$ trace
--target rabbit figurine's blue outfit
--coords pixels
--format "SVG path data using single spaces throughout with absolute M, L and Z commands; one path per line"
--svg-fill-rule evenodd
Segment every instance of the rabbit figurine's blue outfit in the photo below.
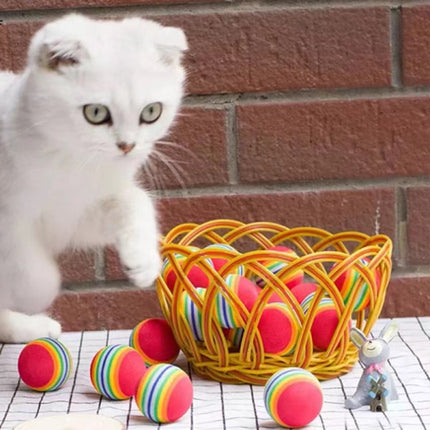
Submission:
M 354 409 L 371 403 L 372 379 L 378 379 L 380 375 L 384 375 L 385 379 L 384 386 L 386 390 L 386 400 L 398 400 L 398 395 L 393 380 L 387 371 L 385 365 L 389 355 L 389 346 L 388 344 L 397 333 L 398 329 L 396 324 L 390 322 L 382 330 L 378 338 L 374 339 L 365 337 L 367 336 L 357 328 L 353 328 L 350 335 L 352 342 L 360 349 L 359 354 L 359 360 L 365 367 L 358 384 L 357 389 L 353 396 L 347 398 L 345 402 L 345 407 L 349 409 Z

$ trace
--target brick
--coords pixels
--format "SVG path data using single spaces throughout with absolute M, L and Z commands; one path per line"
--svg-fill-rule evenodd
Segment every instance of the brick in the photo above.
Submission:
M 402 52 L 403 82 L 407 85 L 425 85 L 430 83 L 430 58 L 423 53 L 427 52 L 430 42 L 430 6 L 420 6 L 416 7 L 406 7 L 402 8 Z
M 162 317 L 161 311 L 155 290 L 132 290 L 128 289 L 111 291 L 107 289 L 90 292 L 64 293 L 58 296 L 48 313 L 54 318 L 60 321 L 64 331 L 131 329 L 145 318 Z
M 351 178 L 371 178 L 393 176 L 427 175 L 430 162 L 430 129 L 428 121 L 430 114 L 430 98 L 399 98 L 394 99 L 284 103 L 271 103 L 238 107 L 238 129 L 239 177 L 242 182 L 250 183 Z
M 26 58 L 29 42 L 32 36 L 43 24 L 43 22 L 30 21 L 32 22 L 19 22 L 5 23 L 0 26 L 0 70 L 11 70 L 17 72 L 24 68 L 26 62 Z
M 62 282 L 66 284 L 71 283 L 90 282 L 95 280 L 95 253 L 91 251 L 76 251 L 74 252 L 69 252 L 62 254 L 59 258 L 59 263 L 62 276 Z
M 112 7 L 123 6 L 140 5 L 163 4 L 179 4 L 196 3 L 213 2 L 213 0 L 3 0 L 0 4 L 0 11 L 30 10 L 53 9 L 65 9 L 75 7 Z M 217 0 L 217 2 L 230 2 L 236 0 Z
M 193 16 L 189 15 L 155 18 L 163 23 L 182 27 L 187 35 L 190 47 L 186 60 L 189 76 L 188 92 L 196 94 L 286 90 L 306 88 L 332 88 L 388 86 L 390 82 L 389 8 L 362 8 L 358 9 L 332 8 L 281 10 L 270 12 L 248 13 L 222 13 Z
M 389 27 L 388 10 L 384 8 L 330 9 L 308 9 L 253 13 L 249 12 L 167 16 L 154 18 L 165 24 L 183 27 L 189 40 L 190 49 L 185 59 L 189 78 L 187 92 L 194 94 L 203 94 L 233 92 L 288 90 L 306 88 L 332 88 L 385 86 L 390 84 L 390 54 L 388 32 Z M 0 68 L 21 69 L 24 63 L 25 53 L 30 35 L 43 23 L 31 22 L 4 23 L 0 28 Z
M 158 208 L 163 233 L 180 223 L 200 223 L 219 218 L 229 218 L 239 220 L 243 222 L 266 221 L 276 222 L 289 227 L 304 226 L 312 226 L 326 229 L 332 233 L 350 230 L 357 230 L 371 235 L 378 231 L 388 235 L 393 238 L 395 229 L 394 212 L 394 193 L 392 189 L 382 188 L 371 188 L 363 190 L 355 190 L 308 192 L 252 194 L 243 194 L 180 198 L 163 198 L 158 201 Z
M 396 277 L 392 277 L 388 286 L 387 292 L 381 316 L 393 318 L 428 316 L 430 311 L 430 277 Z
M 430 232 L 429 228 L 430 222 L 430 188 L 426 187 L 408 188 L 406 193 L 407 205 L 407 232 L 408 254 L 408 260 L 409 264 L 430 264 Z
M 150 160 L 151 169 L 146 169 L 145 182 L 151 188 L 165 189 L 226 184 L 228 180 L 227 166 L 226 119 L 226 111 L 222 110 L 191 108 L 183 108 L 180 113 L 172 133 L 157 144 L 156 151 L 163 154 L 160 158 L 156 155 Z M 161 157 L 171 161 L 161 162 Z M 172 142 L 174 146 L 169 143 L 162 142 Z M 155 172 L 153 176 L 150 172 Z

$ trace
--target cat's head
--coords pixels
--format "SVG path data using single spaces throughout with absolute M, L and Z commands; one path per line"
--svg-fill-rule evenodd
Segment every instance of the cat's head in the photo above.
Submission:
M 51 146 L 47 150 L 68 151 L 79 156 L 138 163 L 144 162 L 156 141 L 165 135 L 177 112 L 182 98 L 185 73 L 181 63 L 182 53 L 188 48 L 184 32 L 177 28 L 163 26 L 155 22 L 138 18 L 119 20 L 92 20 L 80 15 L 70 15 L 46 25 L 35 34 L 31 43 L 28 56 L 27 81 L 24 112 L 31 125 L 46 134 L 46 144 Z

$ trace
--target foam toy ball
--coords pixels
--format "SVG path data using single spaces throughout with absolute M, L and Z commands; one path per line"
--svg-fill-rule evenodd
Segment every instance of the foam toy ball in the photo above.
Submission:
M 314 347 L 319 350 L 326 350 L 328 347 L 339 322 L 339 317 L 334 304 L 332 300 L 327 297 L 323 297 L 318 305 L 315 316 L 310 331 Z M 306 316 L 315 293 L 311 293 L 302 301 L 301 305 Z
M 219 272 L 222 267 L 228 262 L 228 260 L 223 258 L 211 258 L 212 263 L 216 271 Z M 236 249 L 231 246 L 227 244 L 212 244 L 204 248 L 209 250 L 214 249 L 219 249 L 231 251 L 236 251 Z M 244 276 L 245 271 L 244 267 L 241 265 L 235 268 L 236 270 L 234 273 L 238 275 Z
M 184 317 L 190 328 L 193 336 L 195 340 L 199 341 L 203 341 L 202 319 L 202 315 L 200 309 L 196 305 L 188 293 L 185 290 L 182 295 L 182 305 L 183 313 Z M 204 298 L 206 292 L 206 288 L 196 288 L 197 294 Z
M 304 275 L 303 270 L 298 270 L 293 276 L 289 276 L 284 279 L 282 277 L 281 279 L 288 288 L 292 288 L 302 282 Z M 274 274 L 276 274 L 286 267 L 288 265 L 285 263 L 272 260 L 264 260 L 259 262 L 262 264 Z M 266 249 L 278 252 L 283 252 L 287 254 L 292 256 L 297 257 L 297 254 L 290 248 L 282 246 L 276 246 Z M 265 287 L 266 281 L 256 275 L 255 280 L 256 284 L 261 288 Z
M 362 277 L 356 269 L 351 268 L 344 271 L 334 282 L 340 292 L 345 304 L 348 301 L 358 282 Z M 359 311 L 368 307 L 370 299 L 369 292 L 369 285 L 365 282 L 361 287 L 360 292 L 354 304 L 354 311 Z M 373 274 L 378 291 L 379 290 L 380 284 L 380 276 L 378 271 L 374 269 Z M 363 258 L 359 261 L 366 267 L 371 261 L 367 258 Z M 337 266 L 334 264 L 333 268 Z
M 306 296 L 307 297 L 311 293 L 315 292 L 317 289 L 317 285 L 313 283 L 301 283 L 290 289 L 292 293 L 300 304 Z M 278 302 L 283 303 L 284 301 L 278 294 L 274 292 L 269 298 L 268 303 L 274 303 Z
M 231 274 L 226 277 L 225 282 L 228 287 L 233 291 L 244 305 L 246 309 L 250 312 L 255 303 L 260 292 L 260 289 L 250 280 L 239 275 L 235 275 Z M 217 317 L 221 327 L 228 328 L 234 328 L 241 327 L 243 324 L 239 315 L 228 301 L 224 295 L 221 292 L 217 294 L 215 308 Z
M 45 337 L 29 342 L 23 349 L 20 354 L 18 360 L 18 372 L 23 382 L 32 389 L 38 391 L 54 391 L 61 387 L 68 379 L 70 375 L 72 366 L 72 359 L 68 350 L 62 343 L 57 340 Z
M 267 382 L 264 391 L 264 400 L 266 409 L 269 415 L 281 426 L 292 428 L 297 428 L 305 426 L 314 420 L 319 414 L 322 408 L 323 402 L 323 395 L 321 385 L 315 376 L 308 371 L 300 368 L 291 367 L 277 371 Z
M 158 364 L 149 368 L 140 382 L 136 393 L 135 400 L 140 411 L 148 418 L 154 422 L 161 423 L 168 423 L 176 421 L 184 415 L 189 409 L 191 405 L 193 397 L 193 387 L 190 379 L 184 371 L 177 367 L 170 364 Z
M 124 345 L 107 346 L 99 350 L 92 360 L 90 370 L 90 376 L 92 384 L 97 392 L 112 400 L 120 400 L 127 399 L 133 396 L 142 377 L 146 371 L 146 367 L 143 359 L 139 353 L 131 347 Z
M 134 328 L 130 336 L 129 345 L 140 353 L 147 366 L 160 363 L 171 363 L 175 361 L 179 353 L 180 349 L 176 341 L 171 328 L 166 320 L 161 318 L 150 318 L 142 321 Z
M 204 270 L 197 265 L 191 267 L 187 273 L 187 277 L 190 281 L 194 287 L 207 288 L 210 282 L 209 278 L 204 271 Z M 166 258 L 163 264 L 161 271 L 161 275 L 165 282 L 172 293 L 177 279 L 177 275 L 174 270 L 168 259 Z M 178 254 L 174 254 L 177 261 L 181 266 L 185 264 L 187 257 L 184 255 Z M 195 253 L 200 248 L 192 246 L 188 248 Z M 209 265 L 213 266 L 211 259 L 204 259 Z
M 237 328 L 233 329 L 225 329 L 225 336 L 228 341 L 233 349 L 237 350 L 239 349 L 242 342 L 243 337 L 244 333 L 244 329 L 240 328 Z
M 282 355 L 286 355 L 293 352 L 296 344 L 300 327 L 300 322 L 295 312 L 283 303 L 271 303 L 266 306 L 263 311 L 258 325 L 258 329 L 262 340 L 265 353 Z
M 317 284 L 313 283 L 300 283 L 291 289 L 291 292 L 294 296 L 297 299 L 298 303 L 302 303 L 305 298 L 310 294 L 315 292 L 318 288 Z

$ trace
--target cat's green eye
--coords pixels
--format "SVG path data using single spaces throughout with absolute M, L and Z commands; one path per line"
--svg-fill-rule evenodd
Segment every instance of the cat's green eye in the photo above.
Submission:
M 105 105 L 99 104 L 88 104 L 83 107 L 83 113 L 86 120 L 91 124 L 95 125 L 108 124 L 112 123 L 111 115 L 109 109 Z
M 140 117 L 140 124 L 144 123 L 149 124 L 153 123 L 159 119 L 161 115 L 162 111 L 162 105 L 160 102 L 156 102 L 148 105 L 142 110 Z

